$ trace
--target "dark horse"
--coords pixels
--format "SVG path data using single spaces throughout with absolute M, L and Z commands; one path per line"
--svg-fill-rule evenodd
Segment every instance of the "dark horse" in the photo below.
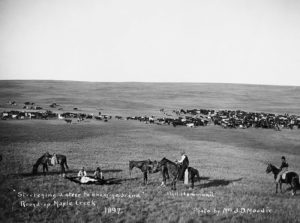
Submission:
M 131 177 L 131 172 L 134 167 L 138 168 L 143 172 L 144 178 L 144 185 L 147 185 L 148 181 L 148 176 L 147 174 L 153 171 L 151 169 L 151 164 L 153 163 L 149 158 L 148 160 L 138 161 L 129 161 L 129 172 Z
M 155 162 L 154 160 L 153 167 L 153 172 L 161 171 L 163 178 L 163 180 L 162 185 L 166 185 L 166 179 L 169 179 L 169 173 L 172 177 L 171 188 L 172 190 L 176 190 L 176 182 L 178 179 L 180 173 L 180 169 L 179 165 L 169 160 L 164 157 L 160 162 Z M 200 178 L 198 170 L 194 168 L 188 166 L 189 180 L 191 182 L 191 186 L 193 189 L 195 180 L 196 178 L 199 182 L 200 180 Z
M 289 184 L 291 185 L 292 191 L 292 195 L 295 195 L 296 193 L 297 188 L 299 185 L 299 177 L 297 173 L 293 172 L 287 172 L 284 180 L 282 177 L 282 175 L 279 182 L 281 194 L 282 192 L 282 183 Z M 280 169 L 279 169 L 273 165 L 269 163 L 266 170 L 266 173 L 268 173 L 272 172 L 274 175 L 274 176 L 275 181 L 280 171 Z M 276 181 L 276 194 L 278 191 L 278 184 Z
M 54 157 L 47 152 L 41 156 L 36 162 L 33 166 L 33 170 L 32 172 L 33 174 L 37 174 L 38 170 L 38 168 L 41 164 L 43 167 L 43 173 L 48 172 L 48 165 L 51 165 L 51 158 Z M 65 155 L 57 154 L 56 153 L 57 164 L 60 164 L 61 168 L 61 173 L 65 173 L 65 166 L 68 170 L 69 168 L 67 164 L 67 160 Z

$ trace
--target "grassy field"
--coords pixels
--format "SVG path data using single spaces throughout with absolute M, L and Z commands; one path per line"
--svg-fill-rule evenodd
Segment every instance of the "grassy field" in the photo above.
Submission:
M 0 163 L 0 222 L 196 222 L 299 222 L 300 216 L 299 195 L 291 197 L 290 192 L 275 194 L 274 177 L 265 173 L 266 166 L 263 161 L 268 160 L 279 166 L 281 155 L 285 155 L 292 169 L 300 174 L 300 130 L 285 130 L 279 132 L 265 129 L 226 129 L 216 126 L 193 128 L 150 125 L 137 121 L 117 120 L 113 119 L 107 122 L 89 120 L 70 125 L 60 120 L 0 120 L 0 143 L 3 159 Z M 95 113 L 99 112 L 116 115 L 159 115 L 159 108 L 174 109 L 187 108 L 241 109 L 247 111 L 260 111 L 280 113 L 300 114 L 300 87 L 289 87 L 219 84 L 170 84 L 57 82 L 37 81 L 0 81 L 0 110 L 21 109 L 21 104 L 27 101 L 34 102 L 47 110 L 53 101 L 63 106 L 64 111 L 71 111 L 73 107 L 78 107 L 80 111 Z M 185 150 L 190 160 L 190 165 L 198 169 L 202 180 L 197 182 L 194 189 L 186 188 L 181 181 L 177 183 L 177 191 L 159 187 L 162 178 L 159 173 L 149 175 L 149 186 L 142 185 L 142 173 L 136 169 L 129 177 L 128 166 L 129 160 L 159 159 L 166 157 L 171 160 L 180 159 L 180 150 Z M 31 176 L 32 165 L 46 151 L 66 154 L 70 169 L 67 175 L 74 176 L 82 166 L 88 168 L 88 174 L 92 174 L 97 166 L 103 168 L 105 179 L 111 179 L 112 185 L 79 185 L 66 179 L 59 175 L 59 167 L 50 167 L 50 174 Z M 244 213 L 244 209 L 265 210 L 265 213 Z M 33 203 L 41 206 L 31 207 L 24 207 L 24 202 Z M 15 100 L 18 105 L 14 107 L 5 103 L 10 100 Z

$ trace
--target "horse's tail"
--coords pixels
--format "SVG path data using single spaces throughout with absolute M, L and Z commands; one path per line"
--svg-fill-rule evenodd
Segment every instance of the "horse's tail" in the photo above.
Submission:
M 200 181 L 200 177 L 199 172 L 196 168 L 196 176 L 199 183 Z
M 300 187 L 299 178 L 299 176 L 296 176 L 292 178 L 291 185 L 294 187 L 292 188 L 296 188 L 296 189 Z
M 37 174 L 38 166 L 39 165 L 35 164 L 33 165 L 32 174 Z
M 133 170 L 132 162 L 133 161 L 129 161 L 129 174 L 131 177 L 132 168 Z
M 292 187 L 292 191 L 293 189 L 292 194 L 293 195 L 295 195 L 297 190 L 298 188 L 299 190 L 299 184 L 300 186 L 299 180 L 299 176 L 294 176 L 292 179 L 291 183 Z

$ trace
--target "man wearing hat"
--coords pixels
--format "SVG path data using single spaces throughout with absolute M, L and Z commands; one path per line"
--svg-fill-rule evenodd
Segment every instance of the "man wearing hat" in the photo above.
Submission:
M 78 173 L 78 175 L 77 175 L 80 179 L 87 176 L 87 174 L 84 167 L 82 167 Z
M 280 167 L 280 171 L 277 176 L 276 181 L 278 184 L 280 180 L 283 173 L 287 171 L 288 171 L 288 166 L 289 166 L 287 162 L 286 163 L 286 159 L 285 156 L 282 156 L 281 161 L 282 159 L 282 163 Z
M 189 164 L 189 160 L 187 156 L 183 150 L 181 153 L 181 159 L 178 161 L 177 162 L 180 166 L 178 180 L 183 180 L 184 176 L 184 173 L 187 168 L 188 168 Z
M 103 180 L 104 179 L 103 174 L 100 168 L 101 167 L 97 167 L 95 173 L 94 172 L 94 177 L 99 180 Z

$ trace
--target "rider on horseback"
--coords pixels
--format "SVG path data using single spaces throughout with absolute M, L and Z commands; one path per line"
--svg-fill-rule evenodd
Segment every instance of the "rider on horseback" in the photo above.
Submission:
M 189 164 L 189 160 L 187 156 L 183 150 L 181 153 L 181 159 L 178 161 L 177 162 L 179 165 L 179 173 L 178 180 L 183 180 L 184 178 L 184 174 L 186 169 L 188 168 Z
M 282 163 L 280 167 L 280 171 L 277 176 L 276 181 L 278 184 L 281 178 L 282 174 L 288 171 L 288 166 L 289 166 L 287 162 L 286 163 L 286 159 L 283 155 L 282 158 Z

